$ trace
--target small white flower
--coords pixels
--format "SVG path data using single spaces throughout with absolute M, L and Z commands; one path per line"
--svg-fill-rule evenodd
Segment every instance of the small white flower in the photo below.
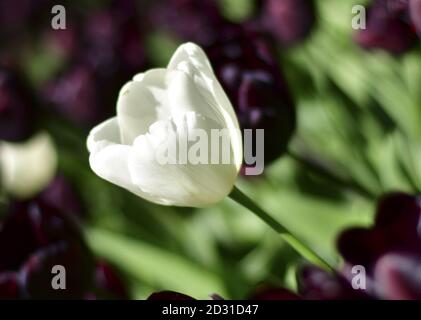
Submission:
M 215 76 L 208 59 L 200 47 L 192 43 L 186 43 L 178 48 L 166 69 L 153 69 L 136 76 L 121 89 L 117 104 L 117 116 L 106 121 L 94 128 L 89 135 L 87 143 L 90 154 L 90 166 L 97 175 L 136 194 L 152 202 L 165 205 L 200 207 L 208 206 L 221 200 L 232 190 L 242 163 L 242 144 L 238 121 L 230 102 Z M 227 129 L 230 137 L 230 150 L 233 160 L 228 164 L 160 164 L 156 159 L 155 154 L 169 138 L 170 134 L 183 135 L 195 129 L 203 129 L 208 133 L 213 129 Z
M 19 198 L 29 198 L 41 191 L 46 187 L 53 177 L 55 173 L 57 164 L 57 155 L 52 141 L 50 137 L 47 133 L 39 133 L 27 141 L 20 143 L 13 143 L 2 141 L 0 143 L 0 170 L 1 186 L 9 193 Z

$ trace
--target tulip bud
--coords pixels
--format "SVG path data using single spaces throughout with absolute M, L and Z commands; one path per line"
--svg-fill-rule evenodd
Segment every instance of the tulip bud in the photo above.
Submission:
M 27 141 L 19 143 L 0 142 L 0 163 L 1 185 L 6 191 L 15 196 L 21 198 L 28 198 L 40 192 L 50 181 L 53 177 L 56 169 L 57 161 L 56 151 L 48 134 L 44 133 L 39 133 Z
M 261 14 L 259 18 L 261 25 L 276 38 L 282 46 L 288 47 L 298 43 L 306 38 L 312 30 L 315 24 L 316 17 L 315 12 L 315 8 L 313 0 L 261 0 Z
M 392 193 L 383 197 L 379 202 L 375 219 L 375 225 L 371 228 L 352 228 L 344 231 L 340 236 L 338 240 L 338 249 L 349 264 L 356 265 L 363 265 L 370 271 L 378 259 L 387 252 L 418 252 L 421 242 L 421 238 L 419 234 L 418 225 L 421 215 L 421 206 L 418 197 L 403 193 Z
M 235 35 L 207 50 L 215 69 L 216 73 L 233 104 L 242 129 L 264 129 L 265 147 L 265 162 L 269 163 L 279 157 L 285 150 L 289 140 L 293 134 L 296 124 L 294 103 L 290 95 L 285 79 L 275 58 L 269 41 L 261 35 L 243 30 L 239 30 Z
M 237 118 L 229 101 L 213 72 L 209 61 L 202 49 L 193 43 L 188 43 L 179 47 L 173 56 L 167 68 L 153 69 L 136 76 L 121 89 L 117 104 L 117 116 L 108 120 L 94 128 L 89 135 L 87 144 L 90 155 L 90 164 L 93 171 L 101 177 L 128 190 L 137 195 L 157 204 L 198 207 L 205 207 L 222 200 L 232 190 L 242 163 L 242 143 Z M 228 148 L 229 162 L 209 163 L 207 155 L 204 162 L 194 163 L 170 156 L 169 163 L 162 164 L 157 157 L 165 146 L 180 148 L 179 141 L 186 141 L 192 132 L 200 131 L 209 138 L 212 130 L 228 132 Z M 204 147 L 205 151 L 209 151 L 208 145 Z

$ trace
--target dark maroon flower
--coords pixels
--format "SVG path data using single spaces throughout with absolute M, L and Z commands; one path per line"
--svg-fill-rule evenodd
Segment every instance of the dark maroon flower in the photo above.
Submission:
M 390 12 L 394 14 L 404 14 L 407 12 L 409 4 L 409 0 L 387 0 L 387 7 Z
M 195 299 L 191 297 L 184 294 L 172 291 L 162 291 L 160 292 L 156 292 L 151 294 L 147 299 L 148 300 L 175 300 L 173 301 L 180 300 L 195 300 Z
M 421 202 L 419 197 L 403 193 L 392 193 L 383 197 L 379 202 L 374 224 L 371 228 L 354 228 L 343 231 L 338 240 L 338 248 L 345 260 L 347 268 L 354 265 L 360 265 L 365 268 L 367 279 L 367 291 L 373 296 L 379 298 L 395 299 L 420 298 L 421 282 L 417 275 L 421 272 Z
M 237 114 L 242 129 L 264 129 L 265 140 L 265 162 L 269 162 L 277 158 L 284 152 L 288 142 L 295 128 L 295 108 L 284 78 L 274 56 L 270 42 L 264 35 L 243 29 L 231 30 L 229 35 L 225 35 L 225 40 L 207 49 L 208 54 L 217 76 L 231 101 Z
M 421 1 L 419 0 L 409 0 L 409 4 L 410 16 L 411 20 L 415 27 L 417 31 L 419 36 L 421 37 Z
M 121 277 L 110 265 L 103 261 L 97 261 L 95 271 L 95 276 L 94 280 L 95 286 L 94 292 L 95 291 L 99 297 L 103 297 L 108 299 L 112 298 L 117 299 L 128 299 L 129 295 L 126 287 L 124 283 L 122 282 Z
M 376 285 L 376 290 L 378 295 L 385 299 L 402 300 L 421 300 L 421 258 L 419 255 L 418 257 L 409 255 L 393 254 L 387 254 L 378 259 L 375 269 L 374 278 Z
M 77 211 L 80 206 L 79 199 L 70 185 L 61 177 L 56 177 L 50 186 L 42 193 L 33 199 L 25 201 L 11 201 L 4 220 L 0 222 L 0 298 L 17 299 L 91 299 L 126 299 L 130 296 L 118 273 L 104 261 L 95 262 L 94 258 L 85 243 L 79 227 L 79 220 L 75 218 L 81 215 Z M 52 284 L 53 277 L 52 270 L 56 265 L 65 267 L 65 290 L 53 289 Z
M 356 40 L 359 45 L 366 49 L 382 49 L 396 55 L 404 53 L 413 47 L 417 42 L 417 36 L 410 24 L 404 19 L 403 15 L 405 15 L 405 7 L 396 2 L 390 2 L 390 0 L 375 0 L 368 12 L 367 23 L 367 28 L 358 32 L 356 36 Z
M 88 253 L 86 248 L 79 242 L 69 241 L 60 241 L 51 245 L 41 248 L 29 257 L 20 271 L 20 279 L 22 282 L 22 288 L 24 297 L 32 298 L 51 299 L 81 299 L 86 291 L 92 286 L 92 258 Z M 53 276 L 52 274 L 53 266 L 64 266 L 65 274 L 65 290 L 54 289 L 51 284 Z
M 228 23 L 222 16 L 219 10 L 217 1 L 213 0 L 170 0 L 166 1 L 158 1 L 158 4 L 152 7 L 149 19 L 153 27 L 166 32 L 174 36 L 183 41 L 192 41 L 202 46 L 208 46 L 214 44 L 219 38 L 220 34 L 220 30 L 224 25 Z
M 29 87 L 17 71 L 1 66 L 0 67 L 0 140 L 15 141 L 21 141 L 30 137 L 34 129 L 34 121 L 36 102 Z
M 70 182 L 66 180 L 62 175 L 57 175 L 38 197 L 44 201 L 44 202 L 60 211 L 65 212 L 68 214 L 82 218 L 85 216 L 85 212 L 83 204 L 80 196 L 77 191 Z
M 8 212 L 0 230 L 0 276 L 16 273 L 20 298 L 81 298 L 83 293 L 91 286 L 93 274 L 93 260 L 90 252 L 84 243 L 76 223 L 71 217 L 50 206 L 40 199 L 36 199 L 28 201 L 11 203 Z M 51 285 L 52 276 L 51 272 L 54 265 L 63 265 L 66 271 L 66 290 L 54 290 Z
M 135 74 L 143 70 L 146 65 L 146 56 L 143 44 L 143 35 L 139 25 L 135 6 L 132 0 L 125 1 L 113 1 L 107 8 L 95 10 L 78 19 L 73 29 L 59 36 L 67 41 L 57 48 L 60 52 L 67 49 L 75 51 L 71 60 L 63 70 L 46 84 L 41 92 L 46 105 L 74 123 L 83 127 L 87 127 L 104 119 L 110 115 L 115 107 L 115 100 L 122 85 Z M 75 35 L 78 43 L 75 43 Z
M 420 202 L 418 198 L 404 193 L 392 193 L 382 198 L 379 203 L 375 220 L 375 225 L 370 229 L 360 228 L 349 229 L 342 233 L 338 240 L 338 246 L 339 250 L 349 264 L 358 264 L 363 265 L 371 271 L 378 258 L 384 254 L 390 252 L 402 252 L 407 253 L 420 254 L 421 246 L 420 228 L 421 206 Z
M 287 47 L 294 45 L 306 38 L 312 30 L 315 24 L 316 19 L 315 8 L 313 0 L 262 0 L 260 3 L 261 11 L 259 19 L 259 22 L 265 30 L 273 35 L 282 46 Z
M 20 294 L 18 284 L 17 273 L 13 272 L 4 272 L 0 273 L 0 298 L 1 300 L 8 299 L 18 299 Z
M 341 300 L 364 299 L 368 298 L 362 290 L 354 290 L 349 282 L 339 274 L 331 274 L 326 271 L 315 266 L 305 266 L 300 272 L 298 277 L 299 293 L 304 299 L 311 300 Z

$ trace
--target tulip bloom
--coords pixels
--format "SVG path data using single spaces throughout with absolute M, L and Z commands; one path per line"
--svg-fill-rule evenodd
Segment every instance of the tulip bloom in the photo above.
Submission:
M 53 177 L 55 173 L 57 164 L 57 156 L 56 151 L 50 136 L 46 133 L 38 133 L 30 139 L 24 142 L 18 143 L 13 143 L 4 141 L 0 141 L 0 171 L 1 173 L 0 182 L 7 192 L 19 198 L 29 198 L 41 191 L 46 187 Z
M 94 128 L 88 136 L 87 145 L 90 155 L 90 166 L 97 175 L 149 201 L 164 205 L 195 207 L 206 207 L 218 202 L 227 196 L 249 209 L 283 237 L 288 243 L 305 257 L 323 267 L 331 269 L 330 265 L 297 238 L 288 230 L 234 186 L 242 163 L 243 154 L 241 134 L 237 117 L 229 100 L 217 79 L 206 55 L 200 47 L 192 43 L 186 43 L 178 48 L 166 69 L 153 69 L 136 76 L 121 89 L 117 104 L 117 115 Z M 176 141 L 177 148 L 184 141 L 190 142 L 192 133 L 203 132 L 212 138 L 214 129 L 224 133 L 228 132 L 230 161 L 198 163 L 179 161 L 163 164 L 157 157 L 168 145 L 168 141 Z M 210 156 L 212 159 L 215 151 L 212 147 Z
M 232 106 L 221 86 L 216 78 L 209 61 L 202 49 L 193 43 L 186 43 L 178 48 L 166 69 L 153 69 L 136 76 L 121 89 L 117 104 L 117 115 L 94 128 L 89 135 L 87 144 L 90 155 L 90 164 L 93 171 L 102 178 L 126 189 L 139 196 L 157 204 L 196 207 L 205 207 L 224 199 L 232 190 L 242 163 L 242 144 L 238 121 Z M 156 158 L 156 154 L 174 133 L 179 139 L 198 128 L 208 133 L 214 129 L 229 130 L 231 160 L 230 164 L 160 164 Z

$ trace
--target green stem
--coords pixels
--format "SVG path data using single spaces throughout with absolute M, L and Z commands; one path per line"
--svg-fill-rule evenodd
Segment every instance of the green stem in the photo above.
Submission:
M 330 169 L 311 157 L 301 155 L 290 150 L 286 151 L 290 157 L 304 167 L 320 176 L 333 182 L 345 188 L 347 188 L 357 193 L 363 197 L 369 200 L 374 200 L 378 197 L 371 191 L 353 179 L 344 177 Z
M 300 254 L 305 258 L 311 262 L 331 271 L 334 272 L 334 268 L 326 261 L 322 258 L 309 247 L 301 241 L 290 231 L 286 227 L 276 220 L 270 215 L 260 207 L 251 199 L 241 191 L 237 188 L 235 186 L 229 196 L 235 201 L 251 211 L 261 219 L 275 231 L 280 234 L 283 239 L 293 248 Z

